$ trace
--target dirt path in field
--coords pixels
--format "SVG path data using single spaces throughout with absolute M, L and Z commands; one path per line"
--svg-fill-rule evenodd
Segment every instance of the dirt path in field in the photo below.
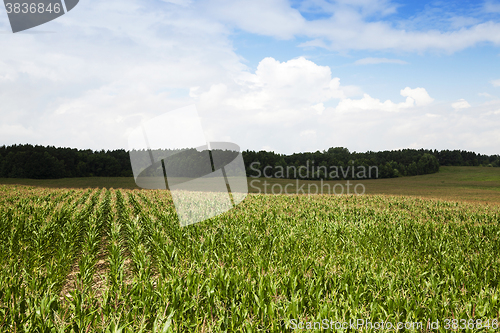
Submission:
M 106 260 L 108 252 L 107 251 L 108 244 L 107 243 L 107 237 L 103 237 L 101 240 L 101 248 L 98 255 L 94 274 L 93 276 L 92 289 L 96 297 L 101 298 L 102 294 L 103 294 L 106 287 L 107 282 L 107 278 L 109 270 L 109 264 L 107 260 Z
M 91 287 L 93 292 L 97 297 L 101 296 L 105 286 L 108 267 L 109 266 L 106 259 L 107 255 L 106 245 L 103 244 L 100 249 L 97 257 L 97 261 L 95 265 L 95 271 L 93 275 L 92 283 Z M 67 276 L 64 284 L 60 293 L 60 299 L 64 299 L 64 297 L 71 297 L 70 292 L 74 290 L 82 290 L 83 286 L 79 286 L 77 281 L 79 272 L 79 265 L 78 261 L 75 261 L 70 272 Z M 104 236 L 101 241 L 104 241 Z
M 106 283 L 106 278 L 109 267 L 109 265 L 106 259 L 107 257 L 108 240 L 107 239 L 109 226 L 104 228 L 107 230 L 101 230 L 101 236 L 99 244 L 99 249 L 96 256 L 96 262 L 94 268 L 94 272 L 90 288 L 91 288 L 93 295 L 99 298 L 102 296 Z M 86 287 L 78 283 L 78 275 L 80 270 L 79 265 L 82 255 L 80 252 L 73 264 L 72 268 L 65 281 L 60 294 L 60 299 L 64 299 L 66 297 L 71 297 L 71 292 L 75 290 L 83 291 Z M 104 190 L 99 197 L 99 202 L 104 198 L 105 192 Z M 93 209 L 98 209 L 97 207 Z
M 70 272 L 67 276 L 60 293 L 60 300 L 71 297 L 71 292 L 76 290 L 83 291 L 90 286 L 91 294 L 98 299 L 102 299 L 104 294 L 109 286 L 110 265 L 108 260 L 109 252 L 108 252 L 110 240 L 108 238 L 110 234 L 110 230 L 112 223 L 116 222 L 117 217 L 116 204 L 116 193 L 112 189 L 113 193 L 111 203 L 112 210 L 111 215 L 111 220 L 105 228 L 107 230 L 102 230 L 102 235 L 100 241 L 99 250 L 96 256 L 96 262 L 94 268 L 94 273 L 90 285 L 85 286 L 78 283 L 80 270 L 79 265 L 83 254 L 78 255 L 73 264 Z M 126 240 L 122 238 L 122 246 L 121 250 L 123 261 L 123 280 L 120 281 L 126 286 L 133 284 L 136 280 L 136 273 L 134 270 L 134 265 L 131 254 L 126 244 Z M 132 210 L 133 206 L 128 203 L 128 208 Z

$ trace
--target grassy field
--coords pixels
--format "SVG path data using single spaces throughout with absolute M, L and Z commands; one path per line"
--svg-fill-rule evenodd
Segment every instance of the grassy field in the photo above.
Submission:
M 495 204 L 500 204 L 500 168 L 474 167 L 441 167 L 439 173 L 427 175 L 386 179 L 375 179 L 351 182 L 355 185 L 361 182 L 365 187 L 365 194 L 380 194 L 412 196 L 445 200 Z M 75 178 L 48 180 L 16 179 L 0 178 L 0 184 L 18 184 L 51 188 L 103 188 L 138 189 L 133 179 L 120 177 L 111 178 L 99 177 L 92 177 L 88 178 Z M 287 190 L 291 193 L 297 193 L 297 188 L 294 180 L 276 179 L 265 179 L 261 178 L 248 188 L 251 193 L 264 193 L 264 181 L 269 182 L 268 193 L 272 193 L 272 185 L 279 184 L 283 187 L 291 183 Z M 300 181 L 299 188 L 303 184 L 319 184 L 317 181 Z M 345 184 L 345 181 L 331 182 L 325 182 L 333 187 L 336 183 Z M 249 177 L 249 183 L 256 180 Z M 277 186 L 274 192 L 278 192 Z
M 385 332 L 360 322 L 357 329 L 321 329 L 317 326 L 360 320 L 395 325 L 407 322 L 405 332 L 425 332 L 429 322 L 439 322 L 439 331 L 499 332 L 500 311 L 500 206 L 378 195 L 361 196 L 249 195 L 241 205 L 223 215 L 181 229 L 168 191 L 155 191 L 92 189 L 60 189 L 5 185 L 0 187 L 0 331 L 17 332 L 289 332 L 309 322 L 316 331 Z M 460 174 L 442 171 L 449 181 L 453 177 L 458 184 L 491 180 L 488 172 L 460 178 Z
M 372 179 L 360 181 L 350 181 L 354 186 L 357 184 L 363 184 L 365 188 L 365 194 L 372 195 L 377 195 L 381 194 L 403 196 L 411 196 L 425 198 L 431 198 L 443 200 L 479 203 L 500 205 L 500 168 L 474 167 L 441 167 L 438 173 L 426 175 L 385 179 Z M 289 188 L 289 193 L 296 193 L 297 189 L 296 182 L 292 180 L 280 179 L 266 179 L 270 184 L 267 193 L 272 193 L 272 184 L 281 184 L 281 188 L 289 184 L 293 184 Z M 316 184 L 320 187 L 319 181 L 300 181 L 299 186 L 306 183 L 305 188 L 310 184 Z M 261 193 L 264 193 L 263 184 L 264 178 L 253 184 L 260 186 Z M 346 181 L 337 181 L 335 182 L 323 182 L 330 184 L 332 188 L 335 183 L 343 184 L 346 191 Z M 250 191 L 255 193 L 259 191 L 250 186 Z M 316 188 L 311 188 L 313 194 Z M 249 178 L 249 183 L 253 180 Z M 278 192 L 279 186 L 275 190 Z

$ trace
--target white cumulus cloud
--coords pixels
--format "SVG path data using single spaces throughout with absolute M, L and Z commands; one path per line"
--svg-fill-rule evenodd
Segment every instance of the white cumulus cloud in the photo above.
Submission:
M 387 100 L 383 102 L 366 94 L 360 99 L 352 99 L 346 98 L 341 100 L 336 108 L 337 111 L 342 112 L 346 112 L 360 110 L 375 110 L 389 112 L 397 112 L 404 109 L 412 108 L 418 106 L 425 106 L 433 102 L 434 99 L 430 97 L 426 90 L 423 88 L 419 88 L 411 89 L 410 87 L 406 87 L 399 92 L 403 97 L 407 97 L 405 102 L 395 103 L 390 100 Z
M 452 103 L 451 106 L 456 110 L 470 108 L 471 106 L 465 99 L 461 99 L 456 102 Z
M 405 89 L 401 90 L 400 94 L 405 97 L 408 97 L 413 99 L 415 103 L 416 106 L 425 106 L 433 102 L 435 100 L 434 99 L 430 97 L 425 88 L 420 88 L 420 87 L 413 89 L 406 87 Z M 408 98 L 407 101 L 408 103 Z
M 343 99 L 359 90 L 355 87 L 345 87 L 340 85 L 340 79 L 332 76 L 329 66 L 320 66 L 302 57 L 284 62 L 269 57 L 263 59 L 259 64 L 255 73 L 244 71 L 232 82 L 214 85 L 205 92 L 192 91 L 192 96 L 198 99 L 203 110 L 217 110 L 221 105 L 234 110 L 245 110 L 258 114 L 254 121 L 272 122 L 285 120 L 289 121 L 296 120 L 311 113 L 320 114 L 325 110 L 323 103 L 332 99 Z

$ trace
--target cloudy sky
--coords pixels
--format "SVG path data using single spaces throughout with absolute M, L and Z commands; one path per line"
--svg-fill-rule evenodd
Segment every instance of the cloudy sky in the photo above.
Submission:
M 67 14 L 53 21 L 27 31 L 12 34 L 4 6 L 0 7 L 0 145 L 27 143 L 79 148 L 106 149 L 127 148 L 127 137 L 140 123 L 171 110 L 195 104 L 201 117 L 207 139 L 232 141 L 245 150 L 271 150 L 282 153 L 319 150 L 342 146 L 354 151 L 374 151 L 406 148 L 461 149 L 490 154 L 500 154 L 500 1 L 481 1 L 289 0 L 80 0 L 80 4 Z

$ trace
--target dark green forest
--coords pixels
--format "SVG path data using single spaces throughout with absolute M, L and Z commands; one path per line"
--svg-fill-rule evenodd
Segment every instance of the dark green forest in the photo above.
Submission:
M 263 172 L 266 166 L 266 174 L 274 175 L 277 170 L 289 167 L 312 166 L 316 168 L 321 166 L 329 168 L 335 166 L 344 168 L 351 167 L 378 167 L 378 178 L 387 178 L 427 174 L 439 171 L 439 166 L 469 166 L 500 167 L 500 155 L 483 155 L 472 152 L 459 150 L 441 150 L 408 149 L 392 151 L 372 152 L 359 153 L 350 151 L 346 148 L 338 147 L 322 151 L 302 153 L 287 155 L 264 151 L 243 151 L 243 155 L 245 163 L 247 176 L 257 176 Z M 124 150 L 102 150 L 98 151 L 69 148 L 58 148 L 51 146 L 35 146 L 27 144 L 25 145 L 0 146 L 0 178 L 18 178 L 49 179 L 79 177 L 131 177 L 132 173 L 129 153 Z M 329 174 L 318 173 L 309 175 L 309 179 L 325 178 L 329 180 Z M 341 178 L 350 179 L 350 175 Z

